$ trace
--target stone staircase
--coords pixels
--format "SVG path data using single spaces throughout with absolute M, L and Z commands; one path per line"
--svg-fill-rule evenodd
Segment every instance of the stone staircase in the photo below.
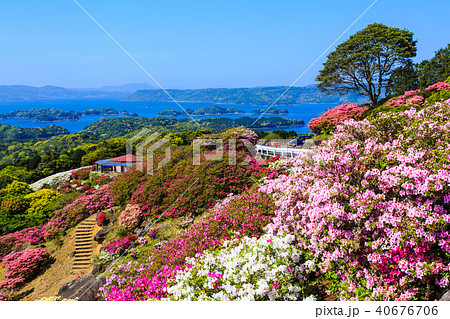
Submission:
M 96 224 L 96 214 L 93 215 L 81 222 L 78 226 L 75 233 L 75 254 L 74 258 L 73 269 L 77 270 L 90 268 L 91 264 L 91 258 L 93 251 L 93 230 Z

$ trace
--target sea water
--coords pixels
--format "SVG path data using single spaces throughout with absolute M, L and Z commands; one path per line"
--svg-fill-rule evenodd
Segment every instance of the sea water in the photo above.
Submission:
M 151 118 L 155 118 L 157 113 L 165 109 L 170 109 L 179 111 L 183 111 L 176 103 L 172 102 L 136 101 L 128 101 L 109 99 L 52 99 L 50 100 L 32 100 L 6 101 L 0 102 L 0 113 L 4 114 L 14 110 L 20 110 L 49 108 L 53 108 L 68 111 L 81 111 L 91 109 L 112 108 L 118 111 L 126 111 L 129 113 L 136 113 L 140 116 Z M 103 117 L 101 116 L 85 116 L 76 121 L 35 122 L 34 119 L 14 119 L 0 120 L 1 123 L 22 127 L 45 127 L 54 124 L 67 128 L 72 134 L 82 130 L 88 125 Z M 294 119 L 301 119 L 307 124 L 311 119 L 320 116 L 328 109 L 336 106 L 336 104 L 299 104 L 295 105 L 274 106 L 279 109 L 287 109 L 290 114 L 280 115 L 275 115 L 280 117 Z M 181 105 L 184 109 L 190 108 L 195 110 L 201 108 L 216 105 L 224 108 L 231 107 L 250 113 L 253 109 L 266 109 L 267 106 L 202 103 L 182 102 Z M 245 116 L 257 119 L 261 115 L 244 115 L 234 114 L 232 115 L 218 115 L 196 116 L 193 118 L 229 118 L 234 119 Z M 292 130 L 300 134 L 310 132 L 307 125 L 300 127 L 289 127 L 279 128 L 288 131 Z M 188 115 L 173 117 L 177 119 L 189 118 Z M 116 116 L 106 116 L 110 118 L 122 117 L 123 115 Z M 269 117 L 274 115 L 264 115 L 264 117 Z M 270 127 L 269 131 L 276 129 Z

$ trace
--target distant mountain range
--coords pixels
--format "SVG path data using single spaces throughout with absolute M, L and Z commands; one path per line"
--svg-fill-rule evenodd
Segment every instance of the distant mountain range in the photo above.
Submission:
M 358 94 L 336 95 L 328 95 L 321 92 L 315 84 L 303 87 L 292 87 L 286 92 L 287 87 L 282 86 L 274 87 L 232 88 L 215 88 L 184 90 L 172 89 L 166 90 L 172 95 L 174 99 L 180 102 L 205 102 L 219 104 L 254 105 L 268 106 L 277 100 L 274 105 L 292 105 L 302 103 L 328 104 L 351 103 L 357 103 L 361 104 L 367 102 L 367 98 Z M 85 88 L 71 89 L 55 86 L 36 87 L 23 85 L 8 85 L 0 86 L 0 101 L 28 100 L 41 99 L 77 99 L 102 98 L 123 99 L 131 101 L 151 101 L 172 102 L 171 98 L 162 90 L 145 83 L 134 83 L 117 86 L 106 86 L 98 88 Z
M 147 83 L 132 83 L 130 84 L 126 84 L 118 86 L 104 86 L 99 88 L 83 89 L 78 89 L 81 90 L 99 91 L 108 92 L 119 92 L 128 93 L 130 94 L 135 92 L 139 90 L 152 90 L 157 89 L 157 88 Z
M 167 90 L 170 95 L 176 100 L 180 102 L 206 102 L 220 104 L 259 105 L 270 105 L 275 101 L 275 105 L 292 105 L 301 103 L 310 104 L 308 103 L 323 104 L 356 103 L 361 104 L 367 102 L 367 98 L 359 94 L 333 95 L 328 95 L 320 91 L 316 84 L 303 87 L 293 87 L 283 94 L 288 87 L 281 86 L 277 87 L 232 88 L 217 88 L 186 90 Z M 132 101 L 154 101 L 169 102 L 173 100 L 162 90 L 138 90 L 126 99 Z
M 119 86 L 106 86 L 99 88 L 69 89 L 56 86 L 49 86 L 37 87 L 22 85 L 6 85 L 0 86 L 0 101 L 51 99 L 61 99 L 59 98 L 70 99 L 97 98 L 105 98 L 124 99 L 137 90 L 150 90 L 155 88 L 147 83 L 134 83 L 132 84 L 127 84 Z

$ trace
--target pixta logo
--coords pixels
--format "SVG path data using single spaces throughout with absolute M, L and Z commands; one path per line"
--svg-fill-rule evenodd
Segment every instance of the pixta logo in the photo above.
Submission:
M 166 137 L 160 137 L 163 136 L 159 133 L 154 133 L 150 135 L 150 129 L 144 129 L 128 140 L 126 144 L 127 154 L 132 154 L 132 148 L 135 143 L 137 143 L 136 148 L 136 164 L 138 169 L 142 171 L 146 170 L 147 174 L 154 175 L 154 164 L 155 152 L 160 149 L 164 154 L 164 158 L 157 164 L 158 169 L 162 168 L 165 165 L 170 161 L 171 157 L 171 148 L 170 139 Z

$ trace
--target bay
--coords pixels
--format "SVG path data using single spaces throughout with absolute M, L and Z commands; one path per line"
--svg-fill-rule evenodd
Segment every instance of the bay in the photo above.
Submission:
M 0 113 L 4 114 L 14 110 L 40 109 L 45 108 L 53 108 L 68 111 L 81 111 L 90 109 L 111 108 L 121 111 L 125 110 L 130 113 L 136 113 L 140 116 L 151 118 L 156 117 L 156 114 L 164 109 L 181 110 L 179 106 L 173 102 L 126 101 L 110 99 L 53 99 L 49 100 L 34 100 L 4 101 L 0 102 Z M 59 125 L 67 129 L 73 134 L 82 130 L 88 125 L 103 117 L 101 116 L 85 116 L 76 121 L 35 122 L 33 119 L 13 119 L 1 120 L 0 123 L 23 127 L 45 127 L 54 124 Z M 313 118 L 320 116 L 328 109 L 336 106 L 338 104 L 298 104 L 296 105 L 275 106 L 277 108 L 287 109 L 290 113 L 279 117 L 303 120 L 306 124 Z M 195 110 L 204 107 L 215 105 L 222 107 L 233 107 L 244 111 L 249 112 L 255 109 L 265 109 L 265 106 L 205 103 L 179 102 L 184 109 L 190 108 Z M 218 115 L 196 116 L 195 119 L 202 118 L 229 118 L 234 119 L 245 116 L 257 119 L 260 115 L 237 115 Z M 288 131 L 293 130 L 299 134 L 304 133 L 311 133 L 306 125 L 302 127 L 297 127 L 279 128 Z M 188 115 L 173 117 L 177 119 L 189 118 Z M 122 117 L 122 114 L 117 116 L 106 116 L 110 118 L 117 117 Z M 270 131 L 275 130 L 272 128 L 266 130 Z M 264 115 L 264 117 L 270 117 L 270 115 Z

